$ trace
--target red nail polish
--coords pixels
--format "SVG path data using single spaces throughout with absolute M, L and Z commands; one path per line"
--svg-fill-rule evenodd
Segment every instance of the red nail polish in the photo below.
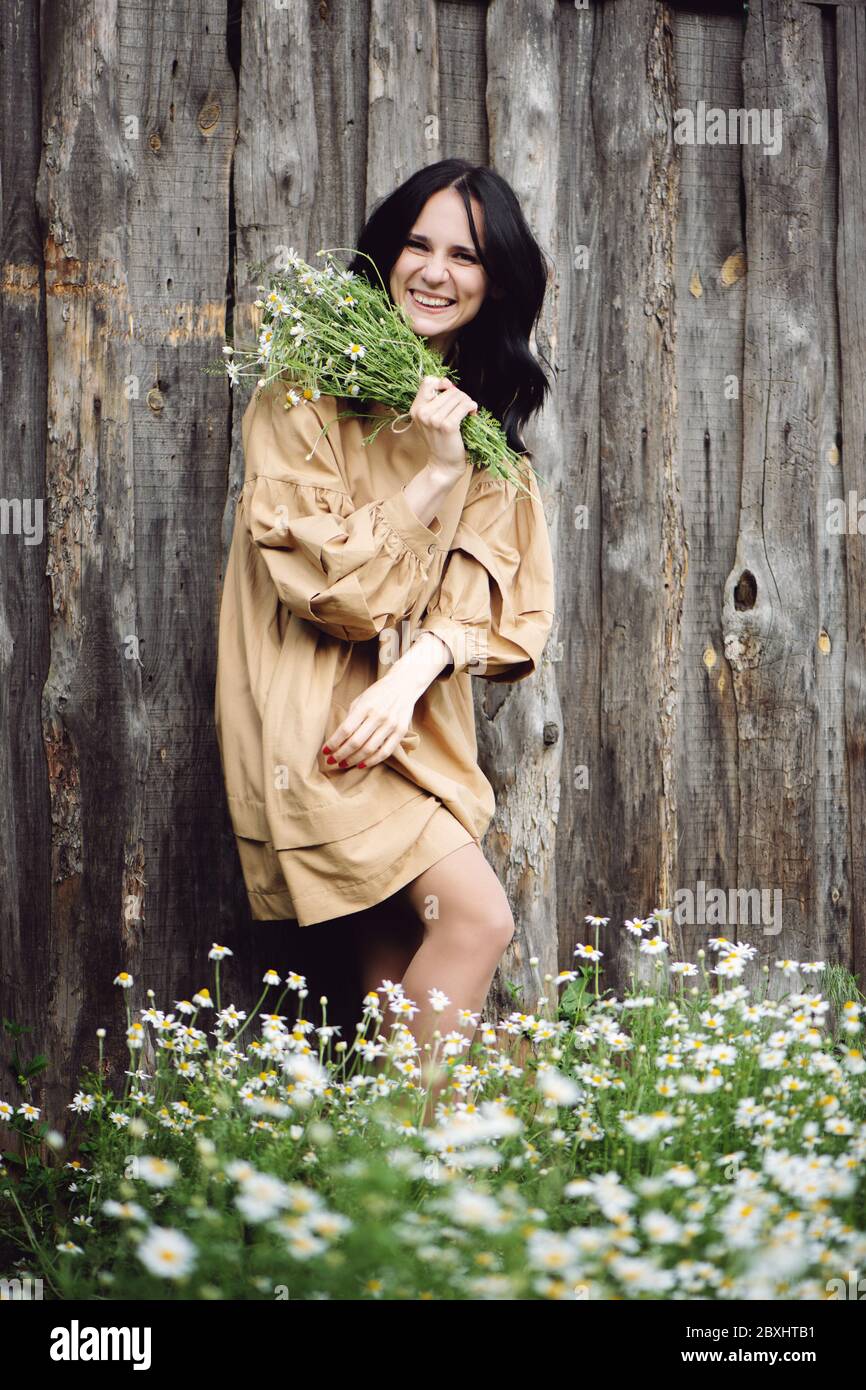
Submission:
M 358 765 L 359 768 L 364 768 L 366 767 L 366 763 L 361 761 Z
M 322 750 L 323 754 L 327 755 L 331 752 L 330 748 L 326 746 L 324 746 Z
M 329 756 L 327 759 L 327 763 L 332 764 L 336 762 L 336 760 L 333 756 Z
M 339 767 L 342 768 L 347 768 L 348 764 L 345 760 L 341 760 L 339 763 Z

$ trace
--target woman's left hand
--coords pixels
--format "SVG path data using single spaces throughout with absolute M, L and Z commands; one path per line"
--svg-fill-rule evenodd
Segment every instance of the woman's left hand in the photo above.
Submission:
M 417 680 L 407 672 L 403 673 L 396 666 L 353 700 L 344 719 L 326 740 L 322 751 L 329 769 L 338 771 L 351 766 L 370 767 L 382 762 L 395 751 L 409 728 L 419 693 Z

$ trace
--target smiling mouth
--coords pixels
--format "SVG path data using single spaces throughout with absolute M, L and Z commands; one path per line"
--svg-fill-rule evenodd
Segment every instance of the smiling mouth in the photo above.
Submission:
M 418 295 L 423 293 L 410 288 L 409 293 L 413 301 L 420 307 L 429 312 L 438 312 L 453 306 L 455 301 L 450 299 L 446 300 L 440 298 L 439 302 L 429 303 L 424 303 Z

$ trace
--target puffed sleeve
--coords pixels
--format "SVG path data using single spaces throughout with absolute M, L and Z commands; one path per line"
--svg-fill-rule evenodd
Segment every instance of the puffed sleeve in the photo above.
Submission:
M 425 526 L 411 509 L 403 490 L 356 508 L 346 485 L 338 421 L 322 434 L 323 427 L 337 416 L 337 399 L 328 396 L 284 409 L 285 389 L 270 385 L 249 403 L 243 422 L 245 512 L 252 540 L 264 560 L 281 601 L 293 612 L 331 635 L 350 641 L 366 641 L 408 615 L 422 590 L 436 552 L 441 523 L 436 517 L 432 527 Z
M 554 576 L 548 529 L 535 477 L 530 477 L 531 498 L 519 493 L 515 486 L 483 474 L 471 485 L 437 592 L 428 605 L 418 631 L 431 631 L 445 641 L 454 662 L 441 673 L 445 680 L 459 670 L 500 682 L 519 681 L 535 672 L 554 617 Z

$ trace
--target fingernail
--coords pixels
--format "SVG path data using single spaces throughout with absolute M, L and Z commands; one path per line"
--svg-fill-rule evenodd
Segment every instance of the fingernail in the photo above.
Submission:
M 324 746 L 322 750 L 323 754 L 327 755 L 331 752 L 330 748 L 326 746 Z
M 333 756 L 329 756 L 327 759 L 327 763 L 332 764 L 336 762 L 336 760 Z
M 364 768 L 366 767 L 366 763 L 361 761 L 358 765 L 359 768 Z
M 348 764 L 346 760 L 341 760 L 339 763 L 340 768 L 347 768 Z

